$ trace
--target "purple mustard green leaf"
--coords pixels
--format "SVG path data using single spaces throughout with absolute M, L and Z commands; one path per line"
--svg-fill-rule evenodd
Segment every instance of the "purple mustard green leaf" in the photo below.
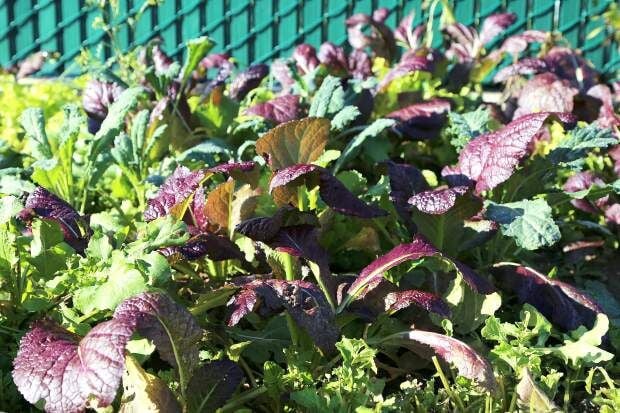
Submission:
M 249 92 L 259 86 L 262 81 L 269 73 L 269 66 L 262 64 L 257 64 L 251 66 L 247 69 L 236 76 L 231 83 L 229 87 L 229 93 L 231 98 L 238 101 L 242 100 Z
M 483 45 L 486 45 L 499 35 L 501 34 L 516 21 L 517 17 L 515 13 L 497 13 L 489 16 L 483 21 L 479 36 Z
M 418 140 L 432 139 L 438 137 L 441 130 L 445 124 L 447 119 L 447 115 L 450 110 L 450 102 L 444 99 L 433 99 L 427 102 L 416 103 L 390 113 L 385 116 L 398 122 L 393 128 L 397 133 L 411 139 Z
M 150 221 L 163 216 L 172 215 L 180 219 L 183 217 L 189 199 L 205 178 L 205 174 L 203 170 L 191 171 L 183 166 L 178 166 L 172 175 L 168 177 L 155 196 L 148 200 L 146 209 L 144 213 L 144 220 Z
M 398 291 L 387 294 L 385 298 L 385 311 L 389 313 L 393 313 L 413 305 L 421 308 L 429 312 L 435 313 L 443 317 L 449 317 L 451 312 L 449 307 L 445 301 L 435 294 L 418 290 L 407 290 L 403 291 Z
M 300 97 L 296 95 L 283 95 L 270 100 L 266 102 L 256 104 L 246 109 L 246 113 L 259 116 L 276 124 L 287 122 L 301 118 L 303 113 L 300 103 Z

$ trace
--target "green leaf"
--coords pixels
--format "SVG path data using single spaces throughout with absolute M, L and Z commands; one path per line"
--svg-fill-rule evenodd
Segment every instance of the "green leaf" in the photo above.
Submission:
M 476 293 L 465 283 L 461 274 L 457 272 L 457 277 L 452 281 L 444 298 L 446 302 L 450 305 L 452 314 L 451 319 L 455 331 L 461 334 L 466 334 L 472 332 L 482 324 L 500 308 L 502 303 L 501 296 L 496 292 L 487 295 Z M 432 314 L 431 317 L 439 323 L 442 318 Z
M 327 76 L 323 81 L 320 87 L 314 96 L 309 111 L 309 117 L 325 117 L 328 115 L 332 115 L 343 109 L 345 101 L 345 95 L 342 87 L 340 78 L 331 76 Z
M 365 143 L 367 139 L 372 138 L 377 136 L 385 130 L 395 124 L 395 121 L 391 119 L 378 119 L 368 126 L 359 134 L 349 141 L 342 152 L 342 154 L 334 166 L 334 174 L 338 172 L 341 168 L 357 154 L 361 146 Z
M 182 69 L 182 84 L 186 83 L 194 69 L 196 68 L 198 64 L 206 55 L 215 44 L 207 37 L 203 36 L 194 39 L 188 40 L 186 44 L 187 50 L 187 57 Z
M 552 348 L 547 350 L 548 353 L 555 354 L 574 367 L 599 363 L 613 359 L 613 354 L 599 348 L 602 342 L 602 339 L 609 330 L 609 319 L 605 314 L 599 313 L 592 329 L 588 330 L 583 326 L 571 333 L 572 339 L 565 340 L 565 344 L 561 346 Z
M 0 198 L 0 224 L 4 224 L 10 221 L 10 219 L 19 213 L 23 208 L 23 203 L 19 201 L 17 197 L 11 195 Z
M 125 255 L 120 251 L 117 250 L 112 252 L 112 265 L 105 272 L 107 276 L 107 280 L 101 284 L 81 288 L 74 292 L 73 301 L 75 307 L 84 314 L 88 314 L 96 310 L 114 310 L 123 300 L 147 290 L 147 284 L 142 274 L 131 265 L 127 263 Z
M 474 111 L 461 114 L 451 111 L 448 115 L 449 125 L 446 131 L 452 145 L 459 151 L 472 139 L 484 133 L 489 131 L 489 124 L 492 119 L 488 110 L 484 107 L 480 107 Z
M 43 111 L 39 108 L 27 108 L 22 114 L 20 118 L 20 122 L 27 135 L 34 143 L 32 146 L 33 156 L 37 159 L 52 158 L 52 149 L 45 130 L 44 117 Z
M 519 247 L 529 250 L 535 250 L 539 248 L 552 245 L 559 241 L 561 237 L 560 231 L 553 219 L 551 209 L 545 200 L 539 199 L 534 200 L 524 200 L 516 202 L 504 204 L 498 204 L 491 202 L 487 205 L 486 217 L 500 224 L 501 233 L 507 236 L 513 238 Z
M 532 413 L 536 413 L 557 412 L 561 411 L 549 398 L 539 386 L 535 382 L 527 368 L 524 368 L 521 373 L 522 377 L 515 389 L 518 396 L 518 406 L 524 411 Z
M 553 164 L 559 164 L 570 168 L 580 170 L 584 164 L 584 159 L 593 150 L 600 148 L 604 148 L 619 143 L 617 138 L 609 128 L 601 128 L 594 124 L 591 124 L 584 127 L 580 127 L 572 130 L 566 138 L 550 153 L 549 158 Z
M 57 222 L 40 219 L 32 222 L 32 233 L 33 239 L 30 245 L 31 256 L 30 261 L 42 277 L 50 277 L 58 271 L 67 267 L 67 258 L 74 253 L 73 249 L 63 242 L 64 238 L 61 228 Z
M 340 131 L 344 130 L 347 126 L 362 114 L 356 106 L 349 105 L 344 107 L 337 113 L 333 116 L 331 123 L 331 131 Z
M 137 105 L 139 96 L 144 92 L 140 86 L 124 90 L 116 101 L 108 108 L 108 114 L 102 123 L 100 128 L 95 137 L 91 149 L 89 157 L 91 161 L 95 160 L 97 156 L 103 149 L 108 147 L 111 142 L 122 129 L 124 125 L 124 121 L 127 114 Z

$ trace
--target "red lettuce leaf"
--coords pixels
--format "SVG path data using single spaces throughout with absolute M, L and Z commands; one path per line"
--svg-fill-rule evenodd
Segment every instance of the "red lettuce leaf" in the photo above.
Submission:
M 516 294 L 521 303 L 527 303 L 533 306 L 556 325 L 568 332 L 582 325 L 592 329 L 597 314 L 603 312 L 602 308 L 590 297 L 570 284 L 554 279 L 549 278 L 542 274 L 528 267 L 512 265 L 498 265 L 493 269 L 493 274 L 499 281 L 500 286 Z
M 111 104 L 116 101 L 123 91 L 122 87 L 116 83 L 101 81 L 94 79 L 88 82 L 83 92 L 82 99 L 82 103 L 84 110 L 88 116 L 88 129 L 90 133 L 94 134 L 99 130 L 101 123 L 106 117 L 108 113 L 108 109 Z
M 90 237 L 90 229 L 85 219 L 70 205 L 54 194 L 39 186 L 37 186 L 33 192 L 27 197 L 25 204 L 25 209 L 20 213 L 20 217 L 27 222 L 34 213 L 39 217 L 53 221 L 59 224 L 63 232 L 65 242 L 78 252 L 83 252 L 87 245 Z
M 297 164 L 277 171 L 273 176 L 270 183 L 270 192 L 276 188 L 288 186 L 298 186 L 305 183 L 309 187 L 314 186 L 308 184 L 317 182 L 322 200 L 332 209 L 343 214 L 364 218 L 373 218 L 386 215 L 385 211 L 375 206 L 367 204 L 360 200 L 346 188 L 342 182 L 341 182 L 326 169 L 313 164 Z M 305 182 L 301 178 L 305 178 Z
M 25 399 L 34 404 L 44 399 L 46 412 L 72 413 L 84 411 L 88 405 L 102 407 L 110 405 L 115 397 L 125 365 L 125 345 L 135 331 L 153 341 L 162 359 L 184 373 L 181 377 L 187 377 L 198 362 L 198 341 L 202 336 L 202 330 L 189 312 L 166 296 L 158 293 L 143 293 L 121 303 L 114 313 L 113 319 L 97 325 L 82 339 L 51 321 L 38 321 L 22 339 L 14 362 L 13 379 Z
M 351 75 L 355 78 L 362 79 L 366 79 L 372 75 L 372 62 L 370 58 L 367 53 L 362 50 L 357 49 L 352 51 L 349 55 L 348 60 L 348 68 Z
M 401 345 L 412 350 L 421 356 L 426 357 L 430 357 L 434 353 L 445 362 L 454 365 L 458 371 L 459 375 L 473 380 L 489 392 L 495 393 L 498 388 L 496 380 L 490 363 L 480 355 L 470 346 L 456 339 L 440 334 L 432 332 L 419 330 L 411 330 L 411 331 L 399 333 L 387 337 L 384 341 L 385 344 L 395 345 Z M 432 350 L 429 355 L 429 349 Z
M 309 73 L 313 71 L 320 63 L 316 53 L 316 49 L 312 46 L 304 43 L 297 46 L 293 52 L 292 57 L 296 64 L 298 70 L 303 74 Z
M 206 256 L 209 260 L 220 261 L 231 259 L 235 259 L 244 260 L 244 256 L 238 246 L 226 236 L 217 235 L 207 232 L 203 232 L 189 239 L 184 245 L 179 246 L 165 247 L 158 251 L 173 261 L 182 259 L 189 260 L 195 260 Z
M 542 43 L 548 40 L 550 36 L 549 33 L 538 30 L 527 30 L 523 32 L 509 37 L 503 42 L 500 51 L 508 53 L 516 57 L 522 52 L 526 50 L 530 43 Z
M 114 320 L 121 322 L 134 328 L 142 337 L 147 338 L 154 343 L 161 358 L 175 368 L 190 372 L 198 365 L 199 341 L 202 337 L 203 331 L 194 318 L 184 307 L 175 302 L 165 294 L 146 292 L 128 299 L 121 303 L 116 309 L 113 316 Z
M 603 187 L 605 184 L 603 180 L 591 171 L 583 171 L 575 174 L 568 178 L 563 187 L 564 191 L 571 193 L 577 192 L 588 189 L 594 185 Z M 596 200 L 594 203 L 586 199 L 574 199 L 570 201 L 572 205 L 581 210 L 590 213 L 596 213 L 608 203 L 609 195 Z
M 494 76 L 493 81 L 497 83 L 503 83 L 513 76 L 534 74 L 543 72 L 548 69 L 547 63 L 543 59 L 527 57 L 516 62 L 499 70 Z
M 432 72 L 435 68 L 436 64 L 431 53 L 426 55 L 411 55 L 403 56 L 403 59 L 386 74 L 376 87 L 378 91 L 384 90 L 392 81 L 415 71 L 419 71 Z
M 298 119 L 302 116 L 302 108 L 301 108 L 299 96 L 295 95 L 284 95 L 262 103 L 257 104 L 246 109 L 246 113 L 262 117 L 276 124 L 282 123 Z
M 501 34 L 516 21 L 517 17 L 515 13 L 499 13 L 488 16 L 485 20 L 484 19 L 479 35 L 482 44 L 486 45 L 496 37 Z
M 229 94 L 232 99 L 240 101 L 252 90 L 259 86 L 262 81 L 269 73 L 269 67 L 264 64 L 257 64 L 251 66 L 247 69 L 236 76 L 229 86 Z
M 400 217 L 411 234 L 415 233 L 416 229 L 415 225 L 411 219 L 410 209 L 408 201 L 411 197 L 418 193 L 428 189 L 428 185 L 420 170 L 411 165 L 396 163 L 389 160 L 387 163 L 388 175 L 390 182 L 390 199 Z
M 45 400 L 45 411 L 52 413 L 71 413 L 84 411 L 89 400 L 92 405 L 101 407 L 110 405 L 114 399 L 122 376 L 125 362 L 124 348 L 133 333 L 132 326 L 116 320 L 112 320 L 97 325 L 82 339 L 51 321 L 40 321 L 35 323 L 30 331 L 22 338 L 17 355 L 14 360 L 13 381 L 26 400 L 35 405 L 41 400 Z
M 542 112 L 527 115 L 513 121 L 499 130 L 481 135 L 468 142 L 461 152 L 456 167 L 445 169 L 446 175 L 457 175 L 476 182 L 475 189 L 477 193 L 493 188 L 505 181 L 510 177 L 520 162 L 528 153 L 528 149 L 532 140 L 551 116 L 566 124 L 574 123 L 574 117 L 569 113 L 556 113 Z
M 578 92 L 567 80 L 560 79 L 552 73 L 544 73 L 535 76 L 527 82 L 519 92 L 518 107 L 514 114 L 514 119 L 531 113 L 544 112 L 573 112 L 573 100 Z
M 324 65 L 332 72 L 338 74 L 348 74 L 348 63 L 346 55 L 343 48 L 336 45 L 330 42 L 325 42 L 319 47 L 318 57 L 319 61 Z
M 422 23 L 414 28 L 412 25 L 415 16 L 413 12 L 403 18 L 393 33 L 395 40 L 410 49 L 415 50 L 422 46 L 423 37 L 426 29 Z
M 156 196 L 147 202 L 147 208 L 144 213 L 144 220 L 149 221 L 171 214 L 180 219 L 185 211 L 182 207 L 187 200 L 197 189 L 206 176 L 202 170 L 192 171 L 183 166 L 179 166 L 170 177 L 169 176 L 160 188 Z
M 403 291 L 398 291 L 387 294 L 385 298 L 385 311 L 389 313 L 393 313 L 402 309 L 415 305 L 429 312 L 435 313 L 444 317 L 449 317 L 451 312 L 447 304 L 438 296 L 428 292 L 416 290 L 407 290 Z
M 446 52 L 446 57 L 455 59 L 460 63 L 466 63 L 472 61 L 480 54 L 483 45 L 476 30 L 461 23 L 455 23 L 447 26 L 444 29 L 446 33 L 451 39 L 450 47 Z
M 390 113 L 385 117 L 397 120 L 398 124 L 393 127 L 396 132 L 409 138 L 415 140 L 430 139 L 438 137 L 441 129 L 444 125 L 447 118 L 447 113 L 450 109 L 450 102 L 443 99 L 433 99 L 427 102 L 423 102 L 414 104 Z
M 319 348 L 325 352 L 332 352 L 335 348 L 335 344 L 339 338 L 340 334 L 335 322 L 334 314 L 322 292 L 312 283 L 300 280 L 292 281 L 270 279 L 268 280 L 255 280 L 243 285 L 241 289 L 231 300 L 229 304 L 232 309 L 232 313 L 228 323 L 229 326 L 234 326 L 249 312 L 257 311 L 261 316 L 268 316 L 286 310 L 300 327 L 304 329 Z
M 419 193 L 411 197 L 407 202 L 412 205 L 425 214 L 438 215 L 442 215 L 451 209 L 455 204 L 458 197 L 463 195 L 470 189 L 466 186 L 458 186 L 450 188 L 435 189 Z
M 390 269 L 407 261 L 412 261 L 427 257 L 439 257 L 451 262 L 454 266 L 461 274 L 465 282 L 476 292 L 483 294 L 487 294 L 495 291 L 488 281 L 478 275 L 471 269 L 465 265 L 444 255 L 432 245 L 422 235 L 416 235 L 411 243 L 398 245 L 390 251 L 375 260 L 362 270 L 355 281 L 348 287 L 346 301 L 365 293 L 375 288 L 384 279 L 383 274 Z
M 390 11 L 385 8 L 381 8 L 374 11 L 372 15 L 361 14 L 356 14 L 349 17 L 346 21 L 348 40 L 353 49 L 364 49 L 368 46 L 376 56 L 383 57 L 390 61 L 396 54 L 396 46 L 394 37 L 391 31 L 384 23 Z

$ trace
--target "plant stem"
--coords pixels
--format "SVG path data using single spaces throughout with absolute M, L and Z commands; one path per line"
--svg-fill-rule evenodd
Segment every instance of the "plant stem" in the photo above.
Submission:
M 243 393 L 231 400 L 222 407 L 218 412 L 223 413 L 229 412 L 236 411 L 238 407 L 242 406 L 244 404 L 248 401 L 253 399 L 259 396 L 267 391 L 267 387 L 261 386 Z
M 457 394 L 453 392 L 447 379 L 440 365 L 436 356 L 433 356 L 432 359 L 434 365 L 436 369 L 440 379 L 448 395 L 453 401 L 456 405 L 458 410 L 465 413 L 465 408 L 463 402 Z
M 294 259 L 292 255 L 285 253 L 283 258 L 283 262 L 285 274 L 286 281 L 293 281 L 296 279 L 295 275 L 293 259 Z M 293 346 L 297 346 L 299 342 L 299 333 L 296 325 L 293 319 L 290 314 L 286 311 L 285 315 L 291 339 Z

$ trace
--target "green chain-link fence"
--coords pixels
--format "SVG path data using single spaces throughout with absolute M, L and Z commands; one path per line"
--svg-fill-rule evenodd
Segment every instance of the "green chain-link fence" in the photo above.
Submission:
M 340 44 L 346 41 L 345 19 L 353 13 L 368 13 L 381 6 L 392 10 L 387 23 L 393 28 L 400 19 L 412 10 L 416 11 L 415 23 L 427 21 L 429 11 L 422 9 L 422 0 L 165 0 L 157 7 L 149 7 L 136 23 L 133 31 L 122 24 L 135 16 L 145 0 L 118 0 L 119 13 L 115 21 L 121 28 L 118 38 L 121 48 L 126 49 L 157 36 L 163 38 L 165 50 L 176 55 L 182 53 L 185 40 L 205 34 L 217 41 L 216 50 L 229 52 L 243 65 L 289 54 L 296 44 L 306 42 L 317 45 L 327 40 Z M 102 44 L 103 58 L 110 55 L 103 32 L 92 27 L 92 22 L 100 12 L 83 0 L 0 0 L 0 65 L 10 65 L 39 50 L 58 51 L 61 57 L 54 65 L 46 67 L 45 73 L 58 73 L 68 68 L 82 48 L 95 49 Z M 450 0 L 457 20 L 466 24 L 476 24 L 490 14 L 505 10 L 518 14 L 518 22 L 510 29 L 510 33 L 528 28 L 559 31 L 576 47 L 581 48 L 586 56 L 601 70 L 617 69 L 620 65 L 620 56 L 617 45 L 609 40 L 611 28 L 605 28 L 592 38 L 587 35 L 605 23 L 600 19 L 592 19 L 608 7 L 612 0 Z M 438 7 L 435 12 L 439 15 L 441 11 Z

